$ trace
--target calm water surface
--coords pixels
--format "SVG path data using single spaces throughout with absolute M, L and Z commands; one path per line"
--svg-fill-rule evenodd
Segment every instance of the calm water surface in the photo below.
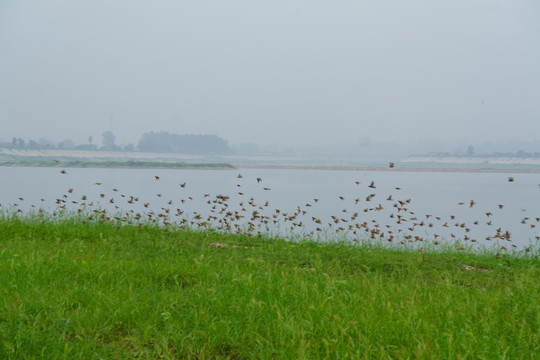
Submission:
M 67 168 L 67 174 L 61 174 L 59 168 L 0 167 L 0 203 L 2 207 L 26 211 L 40 209 L 52 212 L 65 205 L 69 209 L 100 207 L 114 213 L 132 216 L 137 213 L 159 219 L 161 214 L 177 222 L 182 220 L 188 224 L 210 220 L 216 227 L 227 212 L 237 213 L 235 224 L 244 228 L 251 222 L 257 229 L 282 234 L 312 234 L 316 238 L 325 239 L 345 236 L 353 240 L 371 236 L 389 238 L 393 241 L 461 240 L 472 243 L 489 245 L 496 242 L 508 248 L 513 245 L 519 248 L 539 243 L 540 229 L 540 174 L 532 174 L 436 172 L 301 170 L 264 169 L 214 170 L 110 169 Z M 217 194 L 230 197 L 223 203 L 215 202 Z M 497 234 L 509 235 L 511 241 L 497 238 Z

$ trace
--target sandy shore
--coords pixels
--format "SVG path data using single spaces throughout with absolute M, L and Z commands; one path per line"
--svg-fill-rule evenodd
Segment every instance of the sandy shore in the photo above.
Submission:
M 311 170 L 327 170 L 372 171 L 399 172 L 453 172 L 476 173 L 540 173 L 540 169 L 486 169 L 464 168 L 430 168 L 408 167 L 397 167 L 391 168 L 387 167 L 365 166 L 321 166 L 275 165 L 239 165 L 235 168 L 258 169 L 288 169 Z
M 533 165 L 540 166 L 540 158 L 532 157 L 454 157 L 448 156 L 442 157 L 414 156 L 405 159 L 400 162 L 405 163 L 423 163 L 446 164 L 467 164 L 490 165 Z
M 102 159 L 113 160 L 162 160 L 166 159 L 189 160 L 198 160 L 203 159 L 207 156 L 201 155 L 183 154 L 161 153 L 131 152 L 101 151 L 67 150 L 61 150 L 55 149 L 47 150 L 34 150 L 26 149 L 22 150 L 14 149 L 0 149 L 0 154 L 13 156 L 30 157 L 72 158 L 94 160 Z

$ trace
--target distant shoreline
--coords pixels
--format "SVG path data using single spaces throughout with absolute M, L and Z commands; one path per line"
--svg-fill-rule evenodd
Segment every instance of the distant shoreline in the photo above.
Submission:
M 30 163 L 18 162 L 0 162 L 0 167 L 41 167 L 64 168 L 107 168 L 130 169 L 174 169 L 197 170 L 223 170 L 246 169 L 316 170 L 339 171 L 367 171 L 390 172 L 450 172 L 454 173 L 458 172 L 465 173 L 521 173 L 540 174 L 540 169 L 503 169 L 459 168 L 444 168 L 396 167 L 392 168 L 379 166 L 374 166 L 308 165 L 243 165 L 221 164 L 206 164 L 200 163 L 194 164 L 156 163 L 155 165 L 149 164 L 144 164 L 100 163 L 95 163 L 90 161 L 88 162 L 73 164 L 60 162 L 56 164 L 34 162 Z
M 171 169 L 229 170 L 234 169 L 282 169 L 315 170 L 367 171 L 450 172 L 475 173 L 540 173 L 540 159 L 525 159 L 505 158 L 457 157 L 424 157 L 414 156 L 402 160 L 396 159 L 396 167 L 390 168 L 385 161 L 358 161 L 361 165 L 355 165 L 353 161 L 348 161 L 354 165 L 347 165 L 347 162 L 335 161 L 344 165 L 331 165 L 331 161 L 319 161 L 315 158 L 304 160 L 315 165 L 302 165 L 303 159 L 298 157 L 268 156 L 225 156 L 211 156 L 188 154 L 94 151 L 66 150 L 26 150 L 0 149 L 0 167 L 16 166 L 21 167 L 65 167 L 74 168 Z
M 332 170 L 355 171 L 374 171 L 397 172 L 455 172 L 478 173 L 536 173 L 540 174 L 540 169 L 485 169 L 463 168 L 441 168 L 393 167 L 395 168 L 372 166 L 312 166 L 290 165 L 237 165 L 236 168 L 240 169 L 244 168 L 249 169 L 281 169 L 314 170 Z

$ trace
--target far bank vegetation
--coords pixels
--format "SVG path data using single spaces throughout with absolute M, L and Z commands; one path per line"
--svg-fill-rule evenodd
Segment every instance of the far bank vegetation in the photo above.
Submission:
M 0 148 L 20 150 L 74 150 L 95 151 L 99 150 L 106 151 L 125 151 L 130 152 L 134 151 L 149 152 L 172 153 L 195 154 L 209 155 L 214 154 L 226 154 L 231 153 L 231 149 L 227 141 L 216 135 L 184 134 L 172 134 L 168 132 L 149 132 L 142 135 L 137 145 L 131 144 L 120 146 L 116 144 L 116 137 L 111 131 L 107 131 L 102 134 L 102 146 L 95 145 L 93 136 L 88 136 L 87 143 L 81 144 L 75 144 L 73 140 L 67 139 L 56 143 L 42 137 L 37 141 L 32 139 L 28 140 L 20 138 L 14 137 L 11 142 L 6 142 L 0 143 Z

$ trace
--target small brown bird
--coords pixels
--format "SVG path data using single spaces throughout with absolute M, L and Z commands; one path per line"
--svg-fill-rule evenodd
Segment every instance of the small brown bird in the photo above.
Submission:
M 514 178 L 512 177 L 508 177 L 508 182 L 514 182 Z
M 185 182 L 181 184 L 180 183 L 180 187 L 185 188 L 186 184 Z
M 371 181 L 370 185 L 367 187 L 372 188 L 374 188 L 372 189 L 376 188 L 374 181 Z
M 499 209 L 503 209 L 504 205 L 500 204 L 498 205 Z
M 470 208 L 471 208 L 476 204 L 474 200 L 471 200 L 470 203 Z
M 241 179 L 239 178 L 243 178 L 244 177 L 240 174 L 238 174 L 237 177 L 237 178 Z
M 66 169 L 65 171 L 64 169 L 59 172 L 62 174 L 67 174 Z
M 257 179 L 256 177 L 257 183 L 259 183 L 263 180 L 262 179 L 258 177 Z
M 159 180 L 161 178 L 159 176 L 155 176 L 155 180 Z
M 103 184 L 100 182 L 96 182 L 95 185 L 99 185 L 98 186 Z
M 395 165 L 394 162 L 390 162 L 389 165 L 390 168 L 394 168 Z

